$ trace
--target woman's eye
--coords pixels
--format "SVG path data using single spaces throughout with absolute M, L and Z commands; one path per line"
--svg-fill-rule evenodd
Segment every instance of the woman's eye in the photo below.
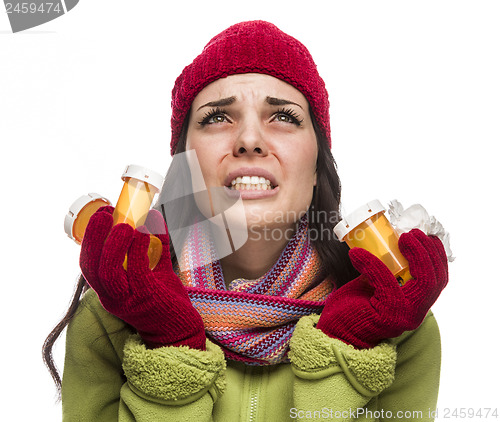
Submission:
M 277 120 L 281 122 L 285 122 L 288 123 L 292 122 L 292 118 L 288 115 L 284 114 L 278 114 L 276 117 Z
M 216 116 L 212 116 L 208 121 L 208 123 L 221 123 L 225 121 L 226 119 L 227 118 L 223 115 L 214 115 Z
M 281 110 L 275 113 L 274 115 L 274 119 L 279 122 L 288 123 L 294 124 L 300 127 L 303 120 L 304 119 L 300 119 L 300 117 L 295 111 L 291 109 L 286 109 L 288 110 Z
M 225 112 L 219 108 L 208 111 L 199 123 L 202 126 L 210 124 L 225 123 L 223 122 L 229 121 Z

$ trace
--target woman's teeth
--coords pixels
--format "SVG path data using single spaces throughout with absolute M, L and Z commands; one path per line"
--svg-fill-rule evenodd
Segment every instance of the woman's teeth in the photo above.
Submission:
M 243 190 L 270 190 L 274 188 L 269 180 L 263 177 L 253 176 L 242 176 L 236 178 L 231 181 L 230 189 Z

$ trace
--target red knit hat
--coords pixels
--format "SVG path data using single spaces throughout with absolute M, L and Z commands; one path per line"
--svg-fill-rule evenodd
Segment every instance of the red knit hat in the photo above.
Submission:
M 235 74 L 250 73 L 260 73 L 273 76 L 290 84 L 302 92 L 308 101 L 319 126 L 331 147 L 328 93 L 323 80 L 319 75 L 314 61 L 306 47 L 296 39 L 283 32 L 272 24 L 264 21 L 249 21 L 233 25 L 211 39 L 202 52 L 191 64 L 186 67 L 176 81 L 172 92 L 171 145 L 171 153 L 174 154 L 184 120 L 196 95 L 206 86 L 215 80 Z

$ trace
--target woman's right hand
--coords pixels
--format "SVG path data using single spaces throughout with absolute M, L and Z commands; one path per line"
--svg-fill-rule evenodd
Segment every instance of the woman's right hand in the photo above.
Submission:
M 168 229 L 160 213 L 154 210 L 150 211 L 145 225 L 135 229 L 126 223 L 113 226 L 113 207 L 108 206 L 100 209 L 91 217 L 83 238 L 80 260 L 80 264 L 83 275 L 92 288 L 96 291 L 104 308 L 136 329 L 148 347 L 175 346 L 185 345 L 205 351 L 206 341 L 203 320 L 191 303 L 186 290 L 179 278 L 174 272 L 170 258 Z M 160 260 L 153 270 L 149 269 L 149 259 L 147 253 L 150 236 L 150 232 L 161 240 L 163 246 Z M 127 255 L 127 271 L 123 266 L 123 262 Z

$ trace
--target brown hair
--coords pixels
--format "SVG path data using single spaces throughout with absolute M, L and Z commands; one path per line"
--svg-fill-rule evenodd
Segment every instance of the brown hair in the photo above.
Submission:
M 58 397 L 60 400 L 61 384 L 61 379 L 53 358 L 53 348 L 54 344 L 75 314 L 78 308 L 81 296 L 90 288 L 82 274 L 80 275 L 77 282 L 72 300 L 64 316 L 61 320 L 48 335 L 43 344 L 42 353 L 43 360 L 49 371 L 55 383 L 58 393 Z

